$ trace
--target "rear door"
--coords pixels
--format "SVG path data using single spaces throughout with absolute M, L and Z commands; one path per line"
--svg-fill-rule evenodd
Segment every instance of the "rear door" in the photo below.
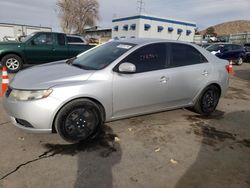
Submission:
M 39 34 L 35 35 L 33 39 L 26 43 L 25 50 L 25 55 L 28 63 L 44 63 L 53 61 L 53 57 L 52 53 L 53 47 L 54 38 L 52 33 L 37 33 Z
M 169 43 L 169 63 L 166 75 L 168 81 L 167 82 L 168 89 L 167 92 L 168 106 L 175 107 L 192 104 L 193 100 L 200 90 L 204 88 L 208 82 L 212 73 L 212 69 L 211 65 L 201 53 L 197 49 L 192 46 L 187 44 L 173 43 Z
M 113 115 L 115 118 L 120 117 L 124 117 L 130 115 L 136 114 L 140 114 L 157 110 L 162 109 L 166 106 L 167 91 L 166 68 L 166 62 L 167 52 L 165 43 L 159 43 L 155 44 L 152 44 L 142 47 L 134 52 L 120 63 L 127 62 L 133 63 L 136 67 L 136 73 L 132 74 L 123 74 L 114 72 L 113 83 Z

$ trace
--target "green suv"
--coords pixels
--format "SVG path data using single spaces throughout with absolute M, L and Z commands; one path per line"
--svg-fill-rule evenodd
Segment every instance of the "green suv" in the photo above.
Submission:
M 51 62 L 71 58 L 76 56 L 80 53 L 85 51 L 93 47 L 93 46 L 87 44 L 83 42 L 78 42 L 80 43 L 75 42 L 73 43 L 69 41 L 74 37 L 78 39 L 74 41 L 83 41 L 82 37 L 76 36 L 68 36 L 63 33 L 45 32 L 35 32 L 28 36 L 21 42 L 0 42 L 0 60 L 2 65 L 6 66 L 7 70 L 11 73 L 15 73 L 22 69 L 24 64 L 39 64 Z

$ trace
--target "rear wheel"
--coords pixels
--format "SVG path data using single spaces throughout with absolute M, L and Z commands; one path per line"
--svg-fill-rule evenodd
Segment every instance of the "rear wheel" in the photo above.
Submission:
M 243 63 L 243 58 L 241 57 L 240 56 L 236 62 L 237 65 L 242 65 Z
M 9 54 L 5 56 L 2 59 L 2 64 L 6 67 L 8 72 L 11 73 L 17 73 L 23 66 L 23 60 L 17 55 L 13 54 Z
M 76 143 L 82 141 L 86 140 L 93 136 L 95 134 L 102 124 L 101 111 L 98 105 L 91 101 L 87 99 L 78 99 L 69 103 L 60 110 L 55 120 L 55 126 L 57 131 L 62 138 L 68 142 Z
M 194 107 L 194 110 L 198 113 L 204 115 L 209 115 L 214 112 L 218 104 L 220 96 L 220 92 L 219 88 L 213 85 L 209 86 L 208 86 L 203 92 L 197 101 Z

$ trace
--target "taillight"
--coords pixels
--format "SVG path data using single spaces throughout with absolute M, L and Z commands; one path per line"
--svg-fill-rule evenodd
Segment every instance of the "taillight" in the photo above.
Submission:
M 229 74 L 233 73 L 233 64 L 232 59 L 227 66 L 226 64 L 226 69 Z

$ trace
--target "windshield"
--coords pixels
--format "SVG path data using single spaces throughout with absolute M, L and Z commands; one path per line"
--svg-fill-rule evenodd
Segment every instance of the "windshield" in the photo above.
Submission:
M 33 37 L 36 33 L 35 32 L 28 35 L 23 39 L 20 41 L 25 42 L 29 40 L 29 39 Z
M 99 70 L 104 68 L 110 64 L 115 60 L 132 48 L 136 45 L 135 44 L 119 42 L 109 42 L 105 44 L 104 44 L 93 49 L 87 52 L 81 54 L 73 61 L 72 65 L 75 66 L 85 69 L 92 70 Z

